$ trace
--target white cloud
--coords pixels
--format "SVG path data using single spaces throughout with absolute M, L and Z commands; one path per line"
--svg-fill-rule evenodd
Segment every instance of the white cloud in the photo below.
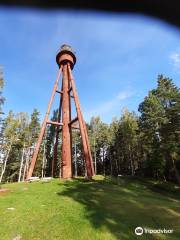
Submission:
M 124 99 L 125 100 L 133 96 L 135 94 L 131 91 L 121 91 L 113 98 L 103 103 L 88 111 L 86 111 L 84 112 L 84 116 L 86 121 L 89 121 L 92 116 L 98 116 L 102 117 L 107 114 L 109 114 L 112 110 L 118 106 L 119 110 L 122 106 L 121 105 Z
M 180 49 L 179 51 L 171 53 L 170 57 L 171 63 L 172 63 L 175 70 L 179 73 L 180 73 Z

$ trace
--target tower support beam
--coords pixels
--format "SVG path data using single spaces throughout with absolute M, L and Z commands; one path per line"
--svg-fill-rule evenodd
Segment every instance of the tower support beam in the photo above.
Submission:
M 74 80 L 72 76 L 70 65 L 69 63 L 68 65 L 68 72 L 71 85 L 74 98 L 77 114 L 78 119 L 79 121 L 81 137 L 82 137 L 83 150 L 85 161 L 86 168 L 87 172 L 87 177 L 90 178 L 94 175 L 94 168 L 93 166 L 91 153 L 88 138 L 87 131 L 85 123 L 81 112 L 80 105 L 77 93 L 75 86 Z
M 68 73 L 67 64 L 63 65 L 63 78 L 62 82 L 63 86 L 63 90 L 62 111 L 62 124 L 63 122 L 62 131 L 62 157 L 61 174 L 62 178 L 66 179 L 71 178 L 72 178 L 72 165 L 71 144 L 71 129 L 69 125 L 70 119 L 70 104 L 69 91 L 69 86 Z
M 54 86 L 45 117 L 42 126 L 38 140 L 36 146 L 27 175 L 28 180 L 32 175 L 43 138 L 47 124 L 55 125 L 56 130 L 55 139 L 54 149 L 54 153 L 51 166 L 51 175 L 54 176 L 55 168 L 57 165 L 57 160 L 59 133 L 62 132 L 62 147 L 61 158 L 59 162 L 60 168 L 60 176 L 64 179 L 68 179 L 72 178 L 72 129 L 74 128 L 80 130 L 83 151 L 86 171 L 89 179 L 94 175 L 94 170 L 88 137 L 86 125 L 80 108 L 80 104 L 75 86 L 75 83 L 71 72 L 76 62 L 76 58 L 70 46 L 66 45 L 63 45 L 58 53 L 56 57 L 56 61 L 59 67 L 59 71 L 57 79 Z M 60 97 L 60 101 L 58 115 L 57 120 L 53 121 L 49 120 L 49 116 L 54 98 L 56 92 Z M 74 100 L 76 109 L 77 115 L 72 121 L 71 116 L 71 100 Z M 62 86 L 60 91 L 58 85 L 60 78 L 62 72 Z M 79 126 L 76 125 L 77 120 L 79 122 Z
M 54 98 L 58 85 L 60 77 L 62 71 L 62 67 L 60 67 L 56 81 L 53 89 L 52 93 L 45 116 L 41 129 L 40 133 L 33 155 L 30 166 L 28 171 L 27 178 L 28 180 L 31 176 L 32 178 L 32 175 L 35 165 L 40 148 L 45 131 L 47 122 L 48 120 L 51 108 Z

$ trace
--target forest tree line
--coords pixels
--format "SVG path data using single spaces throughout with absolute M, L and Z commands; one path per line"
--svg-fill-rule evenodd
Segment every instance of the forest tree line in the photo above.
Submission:
M 172 181 L 180 184 L 180 89 L 174 84 L 172 80 L 160 74 L 157 79 L 157 87 L 149 91 L 148 95 L 144 98 L 143 102 L 139 104 L 138 113 L 131 112 L 127 109 L 123 110 L 119 118 L 113 118 L 110 124 L 104 123 L 98 116 L 92 117 L 87 126 L 94 166 L 96 174 L 110 175 L 114 176 L 123 175 L 128 175 L 146 177 L 168 181 Z M 40 130 L 40 112 L 35 108 L 30 117 L 26 112 L 15 113 L 11 110 L 5 118 L 1 113 L 0 124 L 0 182 L 15 181 L 21 181 L 25 180 L 28 169 Z M 36 165 L 34 175 L 39 177 L 52 175 L 52 165 L 56 131 L 55 126 L 48 126 L 45 134 Z M 72 133 L 73 138 L 72 143 L 73 149 L 72 153 L 73 161 L 73 168 L 74 176 L 86 175 L 79 131 L 77 130 Z M 3 78 L 1 73 L 0 84 L 0 112 L 2 112 L 4 101 L 2 92 L 3 88 Z M 58 161 L 55 165 L 55 176 L 59 178 L 60 170 L 60 165 Z M 61 133 L 59 136 L 58 159 L 61 159 Z M 57 120 L 58 110 L 55 109 L 51 120 Z

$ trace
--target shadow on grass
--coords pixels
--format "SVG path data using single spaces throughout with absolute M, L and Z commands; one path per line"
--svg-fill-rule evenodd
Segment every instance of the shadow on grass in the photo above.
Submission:
M 93 227 L 99 231 L 106 231 L 111 232 L 111 235 L 118 239 L 139 239 L 134 233 L 134 229 L 138 226 L 154 229 L 162 228 L 173 229 L 175 230 L 174 234 L 157 238 L 157 236 L 147 235 L 140 238 L 143 239 L 178 239 L 178 218 L 179 220 L 178 211 L 178 200 L 174 203 L 165 196 L 161 196 L 159 193 L 153 192 L 150 188 L 151 184 L 145 184 L 139 180 L 123 179 L 117 183 L 109 181 L 97 180 L 93 180 L 88 182 L 84 179 L 80 178 L 72 181 L 67 181 L 63 183 L 65 186 L 65 191 L 58 193 L 61 196 L 65 196 L 71 198 L 85 207 L 85 218 L 91 223 Z
M 154 192 L 162 195 L 166 197 L 170 197 L 176 199 L 176 200 L 180 200 L 180 186 L 174 184 L 170 182 L 162 182 L 153 180 L 146 178 L 135 177 L 129 176 L 122 177 L 118 179 L 114 177 L 107 176 L 105 179 L 105 181 L 111 183 L 123 186 L 127 186 L 128 184 L 128 187 L 133 188 L 133 186 L 137 185 L 137 184 L 143 188 L 149 189 L 150 190 Z

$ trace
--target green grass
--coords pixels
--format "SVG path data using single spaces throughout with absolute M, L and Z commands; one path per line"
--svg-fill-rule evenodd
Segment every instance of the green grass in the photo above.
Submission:
M 180 205 L 179 188 L 172 184 L 162 184 L 151 181 L 126 178 L 121 178 L 118 182 L 111 179 L 103 180 L 103 177 L 97 176 L 93 181 L 89 182 L 79 178 L 72 181 L 60 181 L 56 179 L 49 183 L 16 183 L 3 185 L 3 188 L 7 188 L 12 191 L 0 196 L 0 240 L 11 240 L 19 235 L 22 240 L 111 240 L 116 239 L 121 240 L 132 239 L 180 239 Z M 135 236 L 134 229 L 138 226 L 155 229 L 162 228 L 174 229 L 174 234 L 145 234 L 141 236 Z M 8 210 L 8 208 L 14 208 L 14 210 Z

